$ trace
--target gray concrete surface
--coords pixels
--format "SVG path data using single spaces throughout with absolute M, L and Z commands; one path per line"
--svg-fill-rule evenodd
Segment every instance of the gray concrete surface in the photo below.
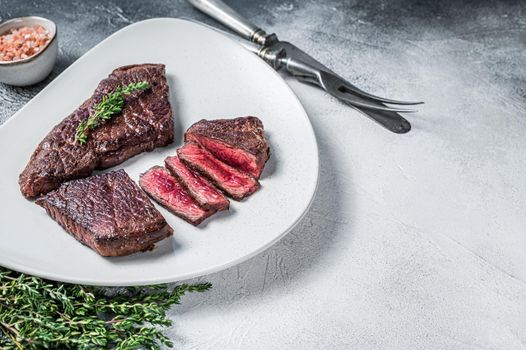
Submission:
M 421 99 L 427 102 L 416 115 L 408 115 L 414 130 L 403 136 L 391 134 L 317 89 L 289 82 L 305 106 L 317 133 L 321 160 L 320 186 L 311 210 L 297 228 L 269 250 L 240 265 L 199 279 L 213 282 L 215 288 L 205 295 L 191 295 L 172 311 L 176 325 L 168 332 L 180 349 L 524 349 L 526 345 L 526 181 L 526 137 L 526 3 L 518 1 L 285 1 L 235 1 L 229 3 L 255 22 L 306 49 L 363 88 L 393 98 Z M 0 0 L 0 20 L 26 15 L 42 15 L 58 22 L 61 45 L 59 60 L 50 78 L 32 88 L 14 88 L 0 85 L 0 122 L 4 122 L 50 81 L 87 50 L 118 29 L 145 18 L 187 16 L 213 23 L 181 1 L 72 1 L 68 2 Z

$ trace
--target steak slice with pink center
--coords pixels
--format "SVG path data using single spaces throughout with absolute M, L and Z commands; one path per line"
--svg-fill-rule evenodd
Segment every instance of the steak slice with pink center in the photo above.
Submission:
M 255 192 L 260 186 L 258 181 L 253 177 L 226 164 L 215 157 L 208 151 L 196 143 L 192 142 L 188 142 L 184 146 L 177 150 L 179 159 L 192 169 L 194 169 L 207 178 L 215 185 L 232 198 L 236 200 L 240 200 Z
M 227 198 L 207 180 L 196 172 L 187 167 L 176 155 L 165 159 L 165 166 L 170 172 L 186 189 L 189 194 L 204 208 L 211 208 L 219 211 L 229 209 L 229 202 Z
M 269 146 L 264 134 L 264 130 L 263 123 L 256 117 L 248 116 L 230 119 L 204 120 L 199 121 L 191 126 L 185 134 L 185 141 L 192 141 L 197 143 L 208 150 L 217 158 L 225 163 L 250 174 L 256 178 L 259 178 L 266 162 L 270 156 Z
M 214 209 L 206 209 L 200 206 L 190 195 L 182 184 L 175 178 L 174 178 L 166 168 L 159 166 L 154 166 L 140 176 L 139 184 L 144 191 L 157 202 L 174 214 L 180 217 L 190 223 L 197 226 L 204 220 L 216 212 Z

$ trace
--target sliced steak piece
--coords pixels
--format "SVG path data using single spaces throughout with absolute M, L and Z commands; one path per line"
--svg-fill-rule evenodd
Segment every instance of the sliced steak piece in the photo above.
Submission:
M 198 143 L 210 151 L 218 159 L 232 166 L 248 173 L 257 178 L 259 178 L 266 162 L 270 156 L 270 152 L 268 143 L 264 135 L 264 130 L 263 123 L 256 117 L 248 116 L 232 119 L 202 120 L 192 125 L 185 134 L 185 141 L 193 141 Z
M 175 156 L 165 158 L 165 166 L 170 172 L 185 188 L 190 195 L 204 208 L 211 208 L 219 211 L 222 210 L 227 210 L 229 207 L 229 200 L 207 180 L 196 172 L 190 169 Z
M 215 213 L 215 210 L 202 208 L 186 191 L 186 190 L 170 173 L 166 168 L 159 166 L 154 166 L 146 172 L 141 175 L 139 183 L 142 189 L 152 197 L 156 201 L 171 212 L 192 224 L 196 226 L 208 217 Z
M 188 166 L 192 169 L 196 170 L 209 179 L 214 184 L 232 198 L 236 200 L 240 200 L 256 191 L 259 187 L 259 183 L 255 178 L 224 163 L 216 158 L 208 151 L 196 143 L 192 142 L 188 142 L 184 146 L 177 150 L 179 158 Z
M 57 189 L 38 199 L 36 203 L 45 208 L 48 214 L 61 225 L 64 229 L 78 240 L 103 256 L 121 256 L 152 249 L 155 243 L 173 234 L 173 231 L 160 213 L 141 190 L 130 178 L 123 169 L 113 172 L 92 176 L 86 179 L 74 180 L 63 184 Z
M 20 189 L 24 196 L 31 198 L 58 188 L 62 182 L 88 176 L 96 169 L 104 169 L 118 164 L 139 153 L 172 143 L 174 138 L 172 111 L 170 105 L 164 64 L 142 64 L 121 67 L 115 70 L 105 79 L 101 81 L 93 95 L 76 110 L 53 128 L 37 147 L 19 178 Z M 87 118 L 103 97 L 120 86 L 139 81 L 147 81 L 151 88 L 135 92 L 127 97 L 122 112 L 92 131 L 85 146 L 75 142 L 75 133 L 79 123 Z

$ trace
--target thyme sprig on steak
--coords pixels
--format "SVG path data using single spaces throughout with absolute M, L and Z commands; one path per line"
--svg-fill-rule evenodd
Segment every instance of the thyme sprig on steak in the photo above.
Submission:
M 138 154 L 171 144 L 174 139 L 174 122 L 169 97 L 169 88 L 164 64 L 135 64 L 116 68 L 106 78 L 102 79 L 91 96 L 53 128 L 40 142 L 19 177 L 20 190 L 26 198 L 34 198 L 58 188 L 64 182 L 89 176 L 95 169 L 101 170 L 113 167 Z M 82 145 L 75 141 L 76 130 L 80 123 L 94 113 L 96 105 L 101 102 L 102 97 L 116 91 L 118 87 L 125 87 L 131 82 L 146 82 L 151 87 L 145 91 L 137 91 L 127 96 L 119 115 L 104 123 L 95 130 L 84 128 L 84 132 L 87 136 L 86 144 Z M 79 136 L 83 134 L 80 129 Z
M 141 81 L 143 82 L 131 83 L 124 87 L 120 86 L 113 92 L 107 95 L 103 96 L 101 102 L 96 105 L 94 113 L 85 120 L 82 121 L 77 128 L 75 135 L 75 141 L 82 145 L 86 144 L 88 137 L 88 130 L 92 130 L 96 128 L 105 121 L 109 120 L 114 116 L 122 111 L 125 101 L 125 97 L 135 91 L 148 89 L 150 87 L 148 81 Z

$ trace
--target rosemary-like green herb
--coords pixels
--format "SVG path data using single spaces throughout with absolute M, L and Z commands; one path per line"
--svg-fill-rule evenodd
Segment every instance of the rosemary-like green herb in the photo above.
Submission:
M 210 283 L 192 285 L 182 284 L 170 291 L 166 285 L 157 285 L 145 287 L 132 287 L 110 291 L 99 288 L 54 282 L 8 270 L 0 267 L 0 348 L 5 350 L 18 349 L 106 349 L 129 350 L 141 348 L 150 349 L 160 349 L 161 345 L 173 347 L 173 343 L 162 332 L 159 326 L 167 327 L 172 325 L 172 321 L 166 317 L 166 311 L 174 304 L 179 304 L 181 297 L 188 292 L 202 292 L 212 288 Z
M 110 119 L 115 115 L 121 112 L 125 102 L 125 97 L 135 91 L 140 90 L 145 90 L 149 88 L 149 84 L 146 80 L 141 82 L 131 83 L 126 86 L 122 87 L 121 86 L 117 87 L 115 91 L 107 95 L 103 96 L 101 102 L 96 105 L 93 113 L 87 119 L 80 122 L 76 130 L 75 137 L 75 141 L 82 145 L 87 142 L 88 134 L 88 130 L 97 128 L 102 123 Z

